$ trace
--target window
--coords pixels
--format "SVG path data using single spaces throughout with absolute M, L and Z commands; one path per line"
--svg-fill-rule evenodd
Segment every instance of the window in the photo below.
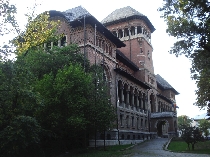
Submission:
M 107 140 L 111 140 L 111 135 L 109 134 L 107 134 Z
M 123 37 L 123 33 L 122 30 L 119 30 L 119 32 L 118 37 L 121 38 Z
M 62 47 L 66 46 L 67 42 L 67 38 L 66 35 L 62 37 L 61 42 L 61 46 L 64 46 Z
M 103 140 L 104 140 L 104 134 L 100 134 L 100 139 Z
M 106 48 L 105 52 L 108 53 L 108 45 L 106 43 Z
M 147 120 L 145 120 L 145 129 L 147 126 Z
M 141 119 L 141 127 L 143 127 L 143 119 Z
M 132 127 L 134 127 L 134 117 L 132 117 Z
M 140 47 L 140 52 L 142 55 L 143 52 L 142 47 Z
M 133 26 L 131 26 L 131 35 L 135 35 L 135 27 Z
M 124 139 L 124 134 L 122 134 L 121 137 L 121 139 Z
M 141 26 L 137 26 L 137 34 L 138 34 L 142 33 L 142 29 Z
M 129 116 L 127 116 L 126 119 L 126 127 L 129 127 Z
M 117 35 L 116 31 L 113 31 L 112 34 L 116 36 L 117 36 Z
M 139 117 L 137 117 L 137 126 L 136 124 L 138 130 L 139 128 Z
M 149 49 L 147 55 L 147 56 L 149 60 L 151 59 L 151 55 L 149 51 Z
M 120 114 L 120 125 L 122 128 L 123 124 L 123 116 L 124 115 Z
M 110 45 L 109 50 L 109 55 L 112 56 L 112 47 Z
M 129 32 L 128 28 L 125 28 L 124 31 L 124 35 L 125 37 L 129 36 Z

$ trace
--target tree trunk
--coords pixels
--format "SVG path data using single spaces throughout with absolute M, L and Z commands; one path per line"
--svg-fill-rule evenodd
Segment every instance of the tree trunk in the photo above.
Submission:
M 192 143 L 192 150 L 194 150 L 194 143 Z

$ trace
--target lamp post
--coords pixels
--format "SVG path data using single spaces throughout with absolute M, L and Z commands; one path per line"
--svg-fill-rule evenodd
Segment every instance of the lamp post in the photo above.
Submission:
M 86 54 L 86 47 L 85 49 L 86 42 L 86 27 L 85 18 L 85 14 L 84 17 L 84 72 L 85 70 L 85 66 L 86 62 L 85 64 Z

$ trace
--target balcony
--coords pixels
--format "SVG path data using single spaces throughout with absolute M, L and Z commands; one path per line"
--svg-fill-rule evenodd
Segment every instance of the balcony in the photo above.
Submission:
M 175 112 L 154 112 L 156 113 L 151 113 L 150 119 L 151 118 L 158 118 L 171 117 L 177 117 L 177 113 Z

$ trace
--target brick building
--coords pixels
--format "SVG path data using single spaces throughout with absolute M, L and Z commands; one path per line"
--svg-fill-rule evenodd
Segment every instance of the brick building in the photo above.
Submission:
M 159 136 L 172 136 L 176 135 L 177 129 L 177 117 L 175 95 L 179 94 L 170 84 L 159 75 L 154 75 L 154 70 L 152 57 L 153 49 L 151 42 L 151 34 L 156 30 L 147 17 L 130 7 L 121 8 L 116 10 L 109 15 L 101 22 L 100 22 L 86 10 L 80 6 L 63 12 L 55 11 L 50 11 L 50 15 L 52 19 L 58 19 L 62 22 L 58 29 L 58 33 L 64 33 L 65 37 L 57 43 L 60 46 L 64 46 L 67 44 L 74 43 L 78 44 L 81 49 L 81 51 L 89 60 L 91 64 L 95 63 L 104 66 L 105 71 L 106 81 L 109 82 L 111 99 L 112 104 L 115 106 L 117 114 L 117 124 L 116 128 L 106 132 L 106 144 L 118 144 L 135 143 L 147 139 Z M 98 132 L 97 145 L 102 145 L 104 136 Z

